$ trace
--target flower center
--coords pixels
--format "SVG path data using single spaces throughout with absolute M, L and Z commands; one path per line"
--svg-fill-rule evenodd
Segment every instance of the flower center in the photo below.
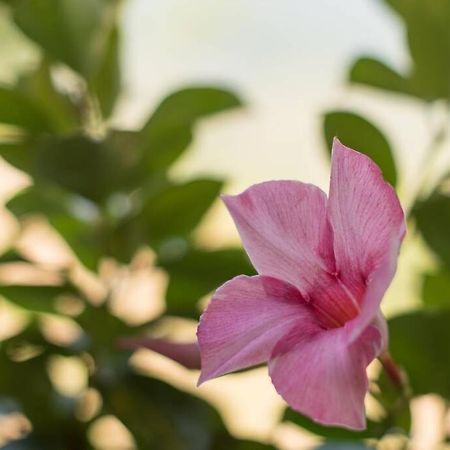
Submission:
M 315 311 L 317 317 L 322 325 L 326 328 L 335 328 L 343 326 L 346 322 L 352 319 L 358 315 L 360 311 L 360 301 L 364 292 L 363 286 L 352 286 L 352 289 L 348 288 L 340 278 L 338 274 L 324 273 L 310 296 L 309 303 Z

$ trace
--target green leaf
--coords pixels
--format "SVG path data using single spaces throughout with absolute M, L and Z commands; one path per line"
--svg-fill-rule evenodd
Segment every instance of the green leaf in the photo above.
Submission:
M 198 179 L 183 183 L 170 185 L 148 198 L 140 215 L 146 231 L 147 237 L 150 241 L 154 242 L 167 237 L 189 234 L 199 223 L 205 214 L 217 198 L 221 190 L 223 184 L 221 181 L 209 179 Z
M 16 89 L 4 87 L 0 87 L 0 123 L 17 126 L 31 133 L 51 132 L 53 128 L 49 119 L 45 111 L 36 103 L 32 99 Z
M 402 75 L 398 73 L 382 62 L 370 57 L 361 57 L 352 64 L 349 77 L 352 82 L 366 85 L 394 92 L 406 94 L 412 94 L 409 84 L 409 80 L 405 79 Z
M 9 286 L 0 286 L 0 294 L 13 303 L 27 310 L 34 312 L 43 312 L 48 313 L 55 312 L 54 306 L 55 300 L 61 295 L 73 292 L 73 288 L 66 286 L 39 286 L 17 285 L 11 285 Z
M 32 154 L 30 150 L 31 142 L 25 141 L 21 141 L 17 142 L 7 143 L 0 144 L 0 156 L 5 159 L 5 161 L 18 169 L 23 171 L 29 173 L 32 167 Z
M 108 41 L 97 69 L 91 79 L 90 84 L 97 97 L 100 107 L 102 113 L 105 118 L 109 117 L 112 113 L 118 96 L 120 92 L 121 84 L 121 78 L 119 46 L 120 43 L 118 27 L 113 27 L 109 34 Z
M 38 180 L 51 181 L 63 188 L 99 203 L 103 202 L 108 196 L 116 190 L 121 183 L 123 173 L 127 170 L 125 158 L 104 142 L 94 140 L 84 135 L 76 135 L 65 138 L 52 138 L 42 139 L 34 149 L 36 155 L 33 174 Z
M 38 184 L 30 187 L 24 190 L 10 200 L 7 204 L 8 209 L 19 218 L 35 213 L 44 214 L 46 218 L 53 227 L 64 239 L 74 252 L 80 261 L 89 269 L 96 271 L 98 266 L 98 262 L 104 253 L 102 248 L 104 235 L 104 231 L 100 229 L 95 222 L 80 219 L 73 214 L 73 205 L 78 203 L 77 199 L 57 187 L 52 185 Z
M 402 17 L 406 25 L 408 42 L 413 64 L 410 76 L 413 91 L 425 99 L 430 100 L 441 98 L 450 100 L 450 41 L 449 34 L 450 12 L 450 2 L 446 0 L 384 0 Z
M 395 186 L 397 179 L 397 175 L 395 163 L 392 150 L 390 144 L 380 130 L 366 119 L 352 112 L 344 111 L 333 111 L 324 115 L 324 134 L 327 144 L 327 148 L 331 150 L 333 137 L 338 137 L 344 145 L 348 146 L 365 154 L 371 158 L 381 169 L 386 180 Z
M 421 395 L 431 393 L 436 393 L 448 399 L 450 398 L 450 348 L 448 344 L 450 340 L 450 311 L 428 311 L 424 310 L 402 315 L 389 320 L 390 352 L 396 362 L 406 370 L 414 395 Z
M 416 204 L 413 210 L 413 214 L 416 220 L 418 228 L 427 244 L 431 249 L 440 259 L 443 263 L 450 267 L 450 241 L 449 237 L 450 223 L 450 196 L 435 192 L 427 199 Z
M 316 450 L 368 450 L 373 449 L 373 447 L 369 447 L 362 443 L 348 442 L 338 442 L 328 441 L 316 447 Z
M 16 23 L 23 32 L 43 49 L 51 58 L 65 63 L 80 74 L 87 75 L 92 69 L 96 62 L 96 45 L 101 28 L 102 12 L 102 0 L 60 0 L 56 1 L 44 0 L 19 0 L 14 3 L 14 18 Z
M 70 101 L 69 97 L 63 94 L 56 89 L 52 80 L 50 70 L 50 65 L 46 59 L 42 58 L 40 65 L 33 71 L 22 76 L 19 81 L 18 88 L 38 105 L 46 114 L 52 124 L 52 128 L 59 133 L 67 133 L 72 132 L 81 125 L 80 122 L 79 112 L 74 104 Z M 43 132 L 46 130 L 39 130 Z
M 144 163 L 148 170 L 165 170 L 184 152 L 191 142 L 194 127 L 197 121 L 206 116 L 240 106 L 240 100 L 231 92 L 221 89 L 209 87 L 191 87 L 172 93 L 161 102 L 141 131 L 141 150 Z
M 77 448 L 88 448 L 86 432 L 87 425 L 75 419 L 76 399 L 62 396 L 55 391 L 49 378 L 47 368 L 48 359 L 50 355 L 62 353 L 62 349 L 54 346 L 45 341 L 39 332 L 35 323 L 20 334 L 1 343 L 0 350 L 0 391 L 18 402 L 20 409 L 33 424 L 33 430 L 28 439 L 40 444 L 36 449 L 62 449 L 69 442 Z M 36 355 L 18 359 L 11 359 L 12 354 L 25 354 L 30 345 L 37 350 Z M 29 380 L 32 373 L 32 382 Z
M 325 437 L 330 439 L 344 441 L 357 440 L 369 438 L 378 438 L 382 436 L 386 430 L 383 424 L 367 420 L 367 429 L 363 431 L 352 431 L 344 428 L 324 426 L 312 421 L 312 420 L 307 417 L 289 408 L 284 412 L 283 421 L 289 421 L 318 436 Z
M 427 101 L 439 99 L 450 99 L 450 42 L 448 30 L 448 25 L 450 21 L 450 3 L 446 0 L 384 0 L 399 15 L 406 27 L 407 37 L 412 62 L 410 68 L 403 76 L 383 63 L 372 58 L 364 57 L 358 59 L 354 62 L 350 71 L 350 81 L 360 83 L 390 91 L 412 95 Z
M 113 386 L 106 386 L 102 389 L 105 405 L 108 412 L 116 415 L 130 430 L 135 438 L 139 448 L 157 450 L 208 450 L 212 448 L 211 443 L 215 431 L 220 424 L 220 416 L 208 405 L 199 399 L 178 390 L 160 381 L 133 374 L 129 374 Z
M 422 299 L 426 306 L 441 308 L 441 307 L 448 308 L 450 307 L 450 271 L 444 270 L 434 273 L 425 274 L 423 281 L 422 294 Z
M 226 281 L 240 274 L 254 274 L 254 270 L 251 266 L 244 252 L 240 249 L 228 249 L 212 251 L 190 249 L 178 259 L 165 259 L 164 255 L 160 255 L 159 264 L 168 271 L 170 278 L 168 289 L 166 294 L 167 314 L 198 319 L 199 313 L 197 305 L 199 299 L 217 288 Z

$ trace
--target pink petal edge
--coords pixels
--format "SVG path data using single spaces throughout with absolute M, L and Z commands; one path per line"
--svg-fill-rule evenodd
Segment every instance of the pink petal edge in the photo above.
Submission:
M 331 231 L 327 219 L 327 199 L 325 193 L 315 186 L 295 181 L 268 181 L 254 185 L 239 195 L 222 197 L 236 225 L 247 253 L 259 274 L 273 277 L 287 282 L 298 288 L 304 294 L 312 288 L 320 272 L 334 270 L 334 261 L 332 251 Z
M 282 281 L 267 276 L 239 276 L 226 283 L 217 290 L 201 318 L 197 333 L 201 356 L 202 369 L 198 384 L 227 373 L 260 364 L 268 361 L 277 342 L 294 326 L 310 329 L 318 329 L 318 325 L 308 306 L 304 303 L 300 294 L 296 288 Z
M 300 333 L 293 328 L 290 336 L 278 344 L 269 363 L 269 372 L 275 389 L 293 409 L 326 426 L 337 426 L 355 430 L 362 430 L 366 427 L 364 399 L 368 389 L 368 381 L 366 371 L 367 366 L 379 353 L 383 346 L 382 332 L 375 326 L 369 325 L 355 342 L 349 342 L 348 335 L 344 328 L 337 328 L 307 335 Z

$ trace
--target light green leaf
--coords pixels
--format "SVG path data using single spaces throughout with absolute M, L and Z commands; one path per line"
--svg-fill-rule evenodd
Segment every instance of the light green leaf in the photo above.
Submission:
M 120 32 L 116 26 L 110 31 L 107 43 L 105 47 L 103 55 L 101 55 L 100 62 L 97 69 L 90 80 L 90 84 L 97 97 L 101 111 L 104 117 L 107 118 L 112 114 L 117 98 L 120 92 L 121 85 L 120 50 Z

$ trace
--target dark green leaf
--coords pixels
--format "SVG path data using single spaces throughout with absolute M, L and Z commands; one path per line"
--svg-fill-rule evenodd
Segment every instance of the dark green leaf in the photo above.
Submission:
M 35 312 L 54 312 L 55 300 L 61 295 L 73 292 L 73 289 L 68 286 L 38 286 L 12 285 L 10 286 L 0 286 L 0 294 L 15 304 L 27 310 Z
M 239 249 L 231 249 L 212 251 L 190 249 L 179 259 L 173 260 L 160 258 L 160 264 L 170 273 L 170 280 L 166 298 L 168 314 L 198 319 L 199 313 L 197 302 L 201 297 L 214 290 L 226 281 L 240 274 L 254 274 L 254 270 L 251 266 L 244 252 Z
M 148 198 L 141 213 L 142 221 L 146 230 L 147 237 L 150 241 L 154 242 L 166 237 L 189 234 L 198 225 L 202 218 L 217 198 L 220 192 L 222 185 L 221 181 L 206 179 L 199 179 L 183 183 L 170 185 Z
M 450 99 L 450 37 L 449 33 L 450 13 L 450 2 L 446 0 L 384 0 L 402 17 L 406 25 L 408 42 L 413 62 L 410 78 L 413 91 L 424 98 L 430 100 L 439 98 Z
M 101 202 L 117 188 L 123 176 L 122 171 L 126 172 L 126 155 L 121 155 L 116 152 L 103 141 L 97 141 L 82 135 L 76 135 L 68 138 L 50 138 L 40 141 L 35 148 L 35 163 L 32 175 L 45 181 L 49 180 L 66 189 L 96 202 Z
M 374 447 L 369 447 L 362 443 L 348 442 L 335 442 L 329 441 L 316 447 L 316 450 L 367 450 L 374 449 Z
M 324 133 L 327 144 L 327 148 L 331 150 L 333 137 L 338 137 L 344 145 L 348 146 L 365 154 L 371 158 L 381 169 L 386 180 L 395 186 L 397 179 L 396 167 L 391 146 L 381 131 L 366 119 L 354 113 L 346 111 L 335 111 L 327 113 L 324 117 Z
M 448 344 L 450 340 L 450 311 L 440 311 L 419 311 L 396 317 L 389 321 L 390 351 L 396 362 L 406 370 L 414 394 L 419 395 L 431 393 L 436 393 L 450 399 L 450 348 Z
M 14 18 L 17 24 L 24 33 L 39 45 L 54 59 L 65 63 L 76 71 L 84 75 L 90 72 L 95 63 L 96 52 L 95 46 L 98 41 L 98 34 L 101 27 L 102 11 L 102 0 L 60 0 L 56 1 L 44 0 L 19 0 L 14 3 Z
M 422 298 L 426 305 L 432 307 L 441 307 L 450 308 L 450 271 L 445 271 L 443 270 L 439 272 L 426 274 L 423 281 Z
M 377 438 L 383 435 L 386 430 L 383 424 L 368 420 L 367 425 L 367 429 L 363 431 L 353 431 L 337 427 L 330 427 L 321 425 L 314 422 L 310 419 L 288 408 L 285 412 L 283 419 L 283 421 L 289 421 L 314 434 L 320 436 L 325 437 L 330 439 L 347 441 L 354 440 L 358 440 L 368 438 Z
M 61 353 L 61 349 L 53 346 L 44 340 L 39 332 L 35 323 L 20 334 L 1 343 L 0 350 L 0 392 L 6 394 L 18 402 L 20 409 L 31 421 L 33 425 L 33 431 L 30 438 L 36 445 L 35 449 L 64 449 L 69 441 L 75 448 L 87 448 L 86 425 L 75 419 L 74 414 L 76 403 L 75 398 L 63 397 L 55 391 L 49 378 L 47 369 L 48 357 L 56 353 Z M 36 355 L 18 359 L 17 355 L 25 356 L 31 345 L 38 350 Z
M 30 151 L 31 143 L 26 141 L 20 142 L 6 143 L 0 144 L 0 156 L 6 160 L 10 164 L 18 169 L 28 173 L 32 170 L 32 162 L 33 164 L 32 152 Z
M 90 84 L 96 95 L 99 103 L 102 114 L 106 118 L 112 114 L 116 100 L 119 94 L 121 85 L 121 81 L 119 37 L 119 31 L 115 26 L 110 32 L 107 44 L 98 67 L 91 80 Z
M 235 95 L 228 91 L 210 87 L 191 87 L 171 94 L 162 101 L 143 128 L 141 132 L 141 145 L 144 163 L 149 170 L 164 170 L 178 158 L 189 145 L 192 139 L 193 128 L 198 120 L 206 116 L 239 106 L 241 103 Z
M 43 58 L 39 66 L 33 71 L 23 76 L 19 81 L 19 89 L 30 98 L 44 111 L 51 122 L 54 130 L 63 133 L 68 133 L 75 130 L 80 124 L 79 114 L 74 104 L 70 101 L 68 97 L 59 92 L 55 87 L 51 77 L 49 63 Z M 42 133 L 46 130 L 40 130 Z
M 212 435 L 220 423 L 220 419 L 217 413 L 208 405 L 202 401 L 176 389 L 160 381 L 133 374 L 129 374 L 114 386 L 105 386 L 103 390 L 105 402 L 108 412 L 114 414 L 130 429 L 138 443 L 138 448 L 157 450 L 207 450 L 211 448 Z
M 418 203 L 414 208 L 413 213 L 420 231 L 427 244 L 441 260 L 445 264 L 450 268 L 450 241 L 449 237 L 450 223 L 450 196 L 438 193 L 434 193 L 427 199 Z
M 350 72 L 351 81 L 396 92 L 412 95 L 425 100 L 450 99 L 450 41 L 448 24 L 450 23 L 450 3 L 446 0 L 385 0 L 386 3 L 396 11 L 404 22 L 412 61 L 411 66 L 405 74 L 401 75 L 383 63 L 371 58 L 364 57 L 357 60 L 353 65 Z
M 52 131 L 52 126 L 48 117 L 45 111 L 29 97 L 16 89 L 4 87 L 0 87 L 0 123 L 17 126 L 31 133 L 41 132 L 48 132 Z
M 96 271 L 100 259 L 103 254 L 104 233 L 95 222 L 80 219 L 73 214 L 73 205 L 77 203 L 77 199 L 55 186 L 49 185 L 39 184 L 26 189 L 17 195 L 6 204 L 10 211 L 20 218 L 28 215 L 34 213 L 44 214 L 46 218 L 53 227 L 64 239 L 72 249 L 82 263 L 89 269 Z
M 354 62 L 350 70 L 350 81 L 398 93 L 411 94 L 411 90 L 409 84 L 409 80 L 405 79 L 402 75 L 396 72 L 382 62 L 369 57 L 361 57 Z

